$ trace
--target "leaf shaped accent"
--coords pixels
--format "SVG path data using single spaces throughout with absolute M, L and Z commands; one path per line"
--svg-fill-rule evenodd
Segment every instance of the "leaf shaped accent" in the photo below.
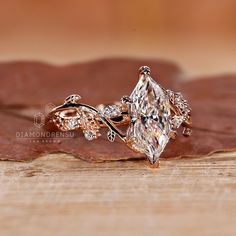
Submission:
M 112 130 L 110 129 L 107 134 L 107 137 L 110 142 L 114 142 L 115 140 L 116 133 Z

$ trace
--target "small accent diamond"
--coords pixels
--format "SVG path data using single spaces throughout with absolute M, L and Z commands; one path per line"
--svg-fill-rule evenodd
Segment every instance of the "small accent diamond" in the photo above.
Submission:
M 175 115 L 174 117 L 173 115 L 172 122 L 172 129 L 176 129 L 180 127 L 184 120 L 184 117 L 183 116 L 179 116 Z
M 73 130 L 77 128 L 79 123 L 78 124 L 78 119 L 76 118 L 72 118 L 67 120 L 66 125 L 69 130 Z
M 109 118 L 113 118 L 118 116 L 121 115 L 121 110 L 119 106 L 117 105 L 108 105 L 104 107 L 102 111 L 102 114 L 105 116 Z
M 192 134 L 192 130 L 190 128 L 186 127 L 185 127 L 183 131 L 183 135 L 187 137 L 191 135 Z
M 97 138 L 96 131 L 91 130 L 88 130 L 84 131 L 84 136 L 87 140 L 91 141 Z

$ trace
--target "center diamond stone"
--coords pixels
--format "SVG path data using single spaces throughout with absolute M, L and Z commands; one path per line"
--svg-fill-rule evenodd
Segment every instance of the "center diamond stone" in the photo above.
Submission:
M 127 142 L 130 147 L 138 151 L 147 155 L 151 163 L 153 164 L 157 162 L 159 158 L 170 138 L 171 128 L 171 114 L 170 103 L 168 97 L 162 88 L 151 78 L 149 74 L 141 74 L 139 81 L 136 86 L 131 95 L 130 94 L 131 102 L 129 105 L 129 110 L 131 118 L 131 122 L 129 127 L 127 131 Z

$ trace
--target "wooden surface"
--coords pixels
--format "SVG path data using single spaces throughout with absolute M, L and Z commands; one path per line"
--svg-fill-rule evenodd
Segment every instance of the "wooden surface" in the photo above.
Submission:
M 144 161 L 127 161 L 100 163 L 88 163 L 63 154 L 55 154 L 42 157 L 30 163 L 12 162 L 0 162 L 1 189 L 0 196 L 0 235 L 35 235 L 110 235 L 188 235 L 235 235 L 236 229 L 236 153 L 227 153 L 196 159 L 185 159 L 162 161 L 160 169 L 154 170 L 147 167 Z

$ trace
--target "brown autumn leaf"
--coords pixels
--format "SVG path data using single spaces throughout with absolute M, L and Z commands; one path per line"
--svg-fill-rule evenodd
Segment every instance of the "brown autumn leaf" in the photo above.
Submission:
M 122 96 L 131 92 L 138 79 L 137 70 L 140 66 L 145 64 L 151 66 L 153 77 L 165 87 L 174 89 L 178 87 L 188 99 L 193 109 L 194 132 L 192 137 L 186 138 L 181 135 L 169 144 L 161 157 L 198 156 L 222 150 L 236 150 L 236 126 L 234 122 L 236 115 L 235 103 L 236 99 L 236 76 L 223 76 L 216 78 L 208 78 L 195 80 L 187 82 L 182 82 L 180 69 L 172 63 L 157 61 L 122 59 L 113 59 L 111 60 L 103 60 L 60 67 L 37 63 L 6 63 L 0 65 L 0 72 L 2 87 L 0 94 L 1 110 L 0 116 L 2 123 L 0 130 L 0 146 L 1 150 L 0 159 L 7 160 L 27 161 L 48 153 L 62 152 L 69 153 L 88 161 L 121 160 L 132 158 L 141 158 L 145 155 L 135 153 L 118 139 L 113 144 L 106 139 L 106 132 L 104 128 L 102 137 L 92 142 L 86 140 L 81 133 L 69 133 L 74 136 L 70 138 L 41 138 L 30 139 L 26 137 L 22 138 L 22 134 L 43 131 L 33 125 L 32 118 L 32 108 L 42 110 L 45 104 L 52 102 L 56 104 L 61 103 L 66 96 L 73 93 L 79 93 L 83 98 L 84 102 L 92 105 L 117 100 Z M 18 108 L 25 108 L 23 112 Z M 21 135 L 21 138 L 15 137 Z
M 42 63 L 28 62 L 23 62 L 1 63 L 0 68 L 1 87 L 0 94 L 0 104 L 3 106 L 25 107 L 36 106 L 43 108 L 48 103 L 60 104 L 68 95 L 76 93 L 82 97 L 84 102 L 93 105 L 119 99 L 124 95 L 128 95 L 137 81 L 138 68 L 146 63 L 151 67 L 154 74 L 158 75 L 157 80 L 164 86 L 173 88 L 181 73 L 180 69 L 173 63 L 163 61 L 147 60 L 123 59 L 105 59 L 84 63 L 62 66 L 54 66 Z

